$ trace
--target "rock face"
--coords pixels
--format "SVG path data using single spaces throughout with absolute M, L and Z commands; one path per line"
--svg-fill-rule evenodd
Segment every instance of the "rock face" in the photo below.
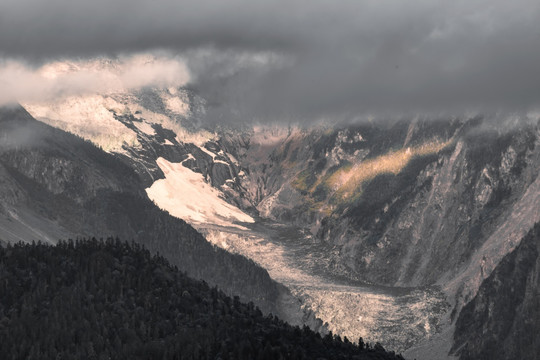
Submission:
M 472 255 L 507 218 L 537 178 L 540 167 L 540 139 L 537 124 L 525 125 L 507 130 L 498 129 L 489 125 L 489 119 L 474 118 L 466 120 L 400 122 L 387 128 L 371 126 L 321 130 L 293 129 L 279 135 L 276 131 L 254 132 L 242 154 L 236 155 L 246 176 L 240 179 L 241 188 L 248 190 L 242 194 L 259 212 L 261 216 L 310 228 L 317 238 L 338 247 L 340 263 L 362 280 L 385 285 L 416 286 L 446 283 L 467 266 Z M 538 218 L 538 212 L 531 208 L 522 214 L 527 223 L 515 231 L 525 233 Z M 229 148 L 232 142 L 229 138 L 224 148 Z
M 540 331 L 540 223 L 537 223 L 531 231 L 524 237 L 519 246 L 502 260 L 491 274 L 482 284 L 475 298 L 464 307 L 459 316 L 456 325 L 453 351 L 463 359 L 536 359 L 540 353 L 540 342 L 538 338 Z
M 520 199 L 538 172 L 540 163 L 526 161 L 537 158 L 535 144 L 538 140 L 533 129 L 524 129 L 506 137 L 495 134 L 481 135 L 458 134 L 451 145 L 439 152 L 414 158 L 397 174 L 381 174 L 366 182 L 358 199 L 341 213 L 323 219 L 318 235 L 327 241 L 340 241 L 345 249 L 343 255 L 357 272 L 370 281 L 387 284 L 411 286 L 434 284 L 444 277 L 451 278 L 494 229 L 496 225 L 501 223 L 514 202 Z

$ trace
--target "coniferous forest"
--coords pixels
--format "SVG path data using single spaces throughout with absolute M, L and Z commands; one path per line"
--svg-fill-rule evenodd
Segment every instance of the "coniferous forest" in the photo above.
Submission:
M 10 245 L 0 248 L 0 353 L 2 359 L 258 359 L 404 359 L 399 355 L 387 352 L 378 343 L 372 346 L 359 339 L 356 344 L 331 334 L 322 336 L 306 328 L 293 327 L 271 315 L 265 316 L 255 305 L 241 303 L 238 297 L 230 298 L 216 288 L 211 288 L 204 282 L 191 279 L 159 255 L 153 255 L 140 244 L 123 242 L 117 239 L 100 240 L 92 239 L 61 242 L 54 247 L 40 243 Z

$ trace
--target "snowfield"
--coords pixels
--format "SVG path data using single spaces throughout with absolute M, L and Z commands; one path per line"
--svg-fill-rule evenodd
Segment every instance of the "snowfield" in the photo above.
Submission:
M 149 198 L 161 208 L 167 211 L 173 216 L 183 219 L 195 225 L 211 224 L 223 226 L 232 226 L 241 229 L 247 229 L 238 223 L 253 223 L 254 219 L 220 197 L 221 193 L 206 182 L 201 174 L 184 167 L 182 163 L 172 163 L 162 158 L 158 158 L 157 163 L 165 175 L 165 179 L 160 179 L 153 183 L 151 187 L 146 189 Z

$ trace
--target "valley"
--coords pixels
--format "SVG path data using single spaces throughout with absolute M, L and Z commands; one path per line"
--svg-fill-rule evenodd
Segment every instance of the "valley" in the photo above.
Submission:
M 499 262 L 518 245 L 526 232 L 540 219 L 539 209 L 540 133 L 535 120 L 524 115 L 517 124 L 511 118 L 494 125 L 482 115 L 461 118 L 415 119 L 344 126 L 276 124 L 236 127 L 223 125 L 210 130 L 199 123 L 208 105 L 191 90 L 181 89 L 145 89 L 137 92 L 74 97 L 51 103 L 23 104 L 38 121 L 72 132 L 107 151 L 108 157 L 98 174 L 90 170 L 97 154 L 85 160 L 89 167 L 77 168 L 75 157 L 88 158 L 84 151 L 66 159 L 57 151 L 43 153 L 39 146 L 28 155 L 10 147 L 4 151 L 6 197 L 12 201 L 0 223 L 9 241 L 59 238 L 109 232 L 148 244 L 194 276 L 254 302 L 266 312 L 272 312 L 294 325 L 307 325 L 322 332 L 331 331 L 354 342 L 361 338 L 418 359 L 446 358 L 453 347 L 455 320 Z M 184 219 L 207 239 L 194 235 L 198 241 L 177 244 Z M 58 200 L 63 204 L 53 216 L 43 216 L 35 203 L 46 209 Z M 105 115 L 97 128 L 87 112 L 90 107 Z M 36 182 L 53 194 L 35 202 Z M 82 172 L 92 180 L 85 182 L 77 175 Z M 85 210 L 76 210 L 81 203 Z
M 540 1 L 344 1 L 126 1 L 7 1 L 0 1 L 0 360 L 34 359 L 295 360 L 320 359 L 495 360 L 540 359 Z

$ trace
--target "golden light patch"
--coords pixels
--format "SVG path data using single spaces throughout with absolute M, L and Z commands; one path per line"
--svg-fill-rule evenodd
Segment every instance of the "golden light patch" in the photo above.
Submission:
M 451 141 L 443 142 L 435 141 L 415 147 L 406 148 L 391 152 L 353 165 L 353 166 L 340 169 L 328 179 L 328 184 L 331 189 L 335 191 L 335 196 L 341 200 L 348 200 L 361 193 L 361 185 L 367 181 L 371 180 L 377 176 L 383 174 L 397 174 L 403 170 L 414 157 L 419 156 L 423 156 L 436 153 L 443 149 L 451 143 Z

